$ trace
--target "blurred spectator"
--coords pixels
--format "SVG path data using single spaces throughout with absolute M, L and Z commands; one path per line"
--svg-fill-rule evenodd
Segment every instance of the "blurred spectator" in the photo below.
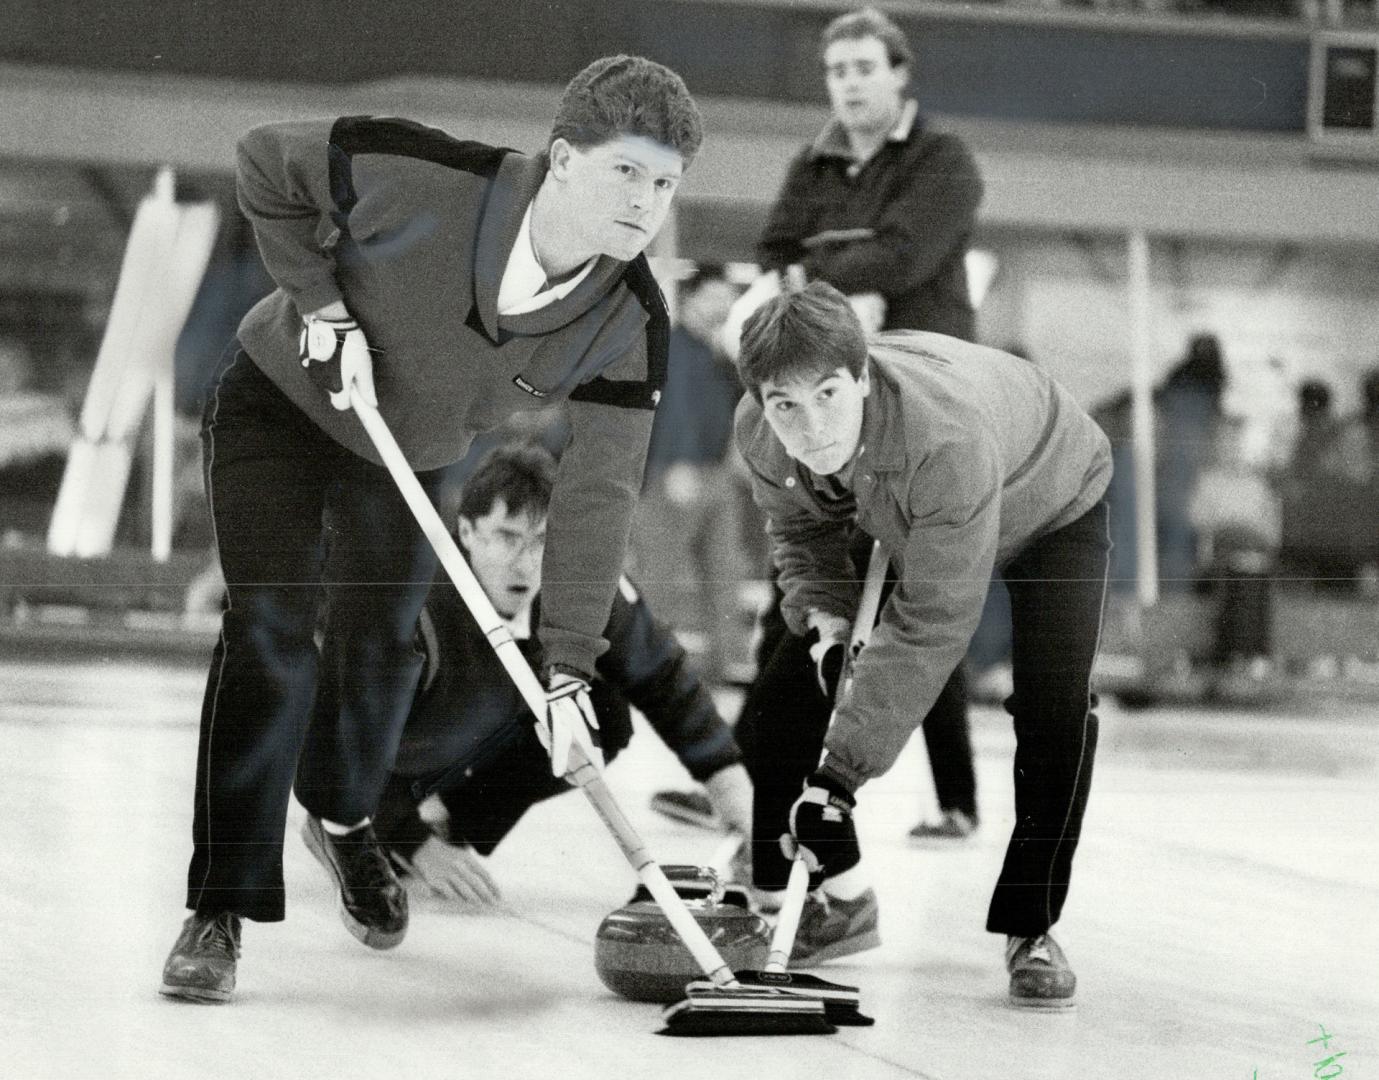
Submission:
M 1218 670 L 1219 686 L 1229 696 L 1238 696 L 1252 683 L 1259 683 L 1271 670 L 1272 583 L 1282 539 L 1281 503 L 1264 468 L 1248 459 L 1243 451 L 1243 422 L 1225 419 L 1217 427 L 1211 457 L 1205 462 L 1192 492 L 1187 512 L 1200 543 L 1199 565 L 1205 568 L 1210 593 L 1216 600 L 1216 630 L 1211 661 Z
M 1374 556 L 1374 520 L 1370 485 L 1355 472 L 1360 461 L 1347 452 L 1348 445 L 1358 442 L 1334 416 L 1331 388 L 1319 378 L 1305 380 L 1297 390 L 1297 432 L 1289 461 L 1283 472 L 1283 564 L 1287 577 L 1309 581 L 1318 588 L 1348 590 L 1354 587 L 1362 569 Z
M 1220 342 L 1215 335 L 1203 333 L 1191 338 L 1186 357 L 1171 371 L 1155 398 L 1157 425 L 1155 476 L 1156 515 L 1160 583 L 1165 593 L 1191 588 L 1199 569 L 1199 539 L 1188 508 L 1202 471 L 1210 463 L 1217 443 L 1226 373 Z
M 702 636 L 701 674 L 710 681 L 724 679 L 733 653 L 744 649 L 747 617 L 742 610 L 743 584 L 755 576 L 742 542 L 743 482 L 732 460 L 732 415 L 742 391 L 732 362 L 721 352 L 719 332 L 738 291 L 723 276 L 721 268 L 708 265 L 680 285 L 676 325 L 671 330 L 667 382 L 653 426 L 644 485 L 633 532 L 632 547 L 638 580 L 653 607 L 683 630 Z
M 1155 487 L 1158 570 L 1161 591 L 1169 593 L 1191 588 L 1197 575 L 1199 541 L 1188 510 L 1201 470 L 1212 458 L 1226 382 L 1226 370 L 1219 340 L 1214 334 L 1202 333 L 1190 339 L 1185 357 L 1173 368 L 1154 395 L 1155 422 Z M 1116 591 L 1133 592 L 1138 574 L 1135 476 L 1131 393 L 1125 390 L 1091 412 L 1111 440 L 1114 471 L 1107 498 L 1111 508 L 1112 547 L 1110 585 Z

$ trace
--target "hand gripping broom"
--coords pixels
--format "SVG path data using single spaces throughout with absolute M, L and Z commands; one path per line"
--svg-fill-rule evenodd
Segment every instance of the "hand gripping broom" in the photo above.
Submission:
M 841 1026 L 869 1026 L 875 1021 L 861 1012 L 859 988 L 832 982 L 807 973 L 788 973 L 787 969 L 808 888 L 808 868 L 802 856 L 795 855 L 765 969 L 760 972 L 738 972 L 734 975 L 741 985 L 782 990 L 822 1000 L 828 1022 Z M 879 542 L 873 542 L 863 589 L 835 699 L 835 706 L 845 700 L 850 690 L 857 658 L 869 639 L 877 615 L 888 562 Z M 667 1024 L 689 1027 L 698 1022 L 710 1022 L 720 1000 L 720 989 L 710 980 L 698 980 L 687 985 L 687 998 L 666 1008 Z
M 702 1034 L 827 1034 L 837 1030 L 827 1021 L 822 1000 L 762 986 L 745 986 L 738 982 L 620 809 L 597 768 L 575 748 L 571 752 L 574 765 L 567 777 L 585 793 L 638 875 L 720 996 L 722 1005 L 713 1019 L 700 1025 Z M 420 485 L 381 415 L 352 387 L 350 402 L 394 481 L 466 605 L 535 717 L 541 717 L 547 708 L 545 691 L 485 594 L 464 557 Z

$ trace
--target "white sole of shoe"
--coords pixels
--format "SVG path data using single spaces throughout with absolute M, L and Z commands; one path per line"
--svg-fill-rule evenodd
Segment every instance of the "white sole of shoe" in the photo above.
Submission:
M 160 987 L 159 992 L 162 996 L 202 1004 L 222 1004 L 231 1000 L 233 990 L 220 990 L 209 988 L 183 986 L 164 982 Z

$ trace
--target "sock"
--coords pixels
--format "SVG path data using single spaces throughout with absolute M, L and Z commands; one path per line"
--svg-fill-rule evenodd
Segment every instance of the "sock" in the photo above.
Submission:
M 834 899 L 845 901 L 855 900 L 871 886 L 870 876 L 860 864 L 848 870 L 825 880 L 820 888 L 828 896 Z
M 366 817 L 353 825 L 342 825 L 324 818 L 320 819 L 324 831 L 333 836 L 344 836 L 368 825 L 372 822 L 370 817 Z

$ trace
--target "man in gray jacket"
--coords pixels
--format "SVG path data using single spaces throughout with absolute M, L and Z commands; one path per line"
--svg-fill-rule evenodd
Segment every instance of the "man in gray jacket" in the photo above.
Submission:
M 860 785 L 888 770 L 969 645 L 993 568 L 999 569 L 1012 597 L 1016 804 L 1017 819 L 989 911 L 987 930 L 1006 935 L 1011 1002 L 1022 1006 L 1066 1008 L 1074 1001 L 1075 977 L 1049 931 L 1062 911 L 1090 783 L 1097 728 L 1089 682 L 1100 632 L 1109 545 L 1108 512 L 1102 499 L 1112 473 L 1108 440 L 1069 394 L 1036 366 L 1002 352 L 933 333 L 899 331 L 867 338 L 844 295 L 817 281 L 766 303 L 744 326 L 739 366 L 747 391 L 736 416 L 736 440 L 752 474 L 754 496 L 766 514 L 784 596 L 783 613 L 793 633 L 845 639 L 858 599 L 847 539 L 853 523 L 881 542 L 899 579 L 857 664 L 850 696 L 839 706 L 822 741 L 823 759 L 796 747 L 790 759 L 818 762 L 785 821 L 755 820 L 757 839 L 774 830 L 790 853 L 801 849 L 825 897 L 834 896 L 837 936 L 875 932 L 875 901 L 858 890 L 860 856 L 851 814 Z M 869 910 L 870 927 L 850 926 L 850 906 Z M 801 737 L 782 716 L 776 736 L 783 743 Z

